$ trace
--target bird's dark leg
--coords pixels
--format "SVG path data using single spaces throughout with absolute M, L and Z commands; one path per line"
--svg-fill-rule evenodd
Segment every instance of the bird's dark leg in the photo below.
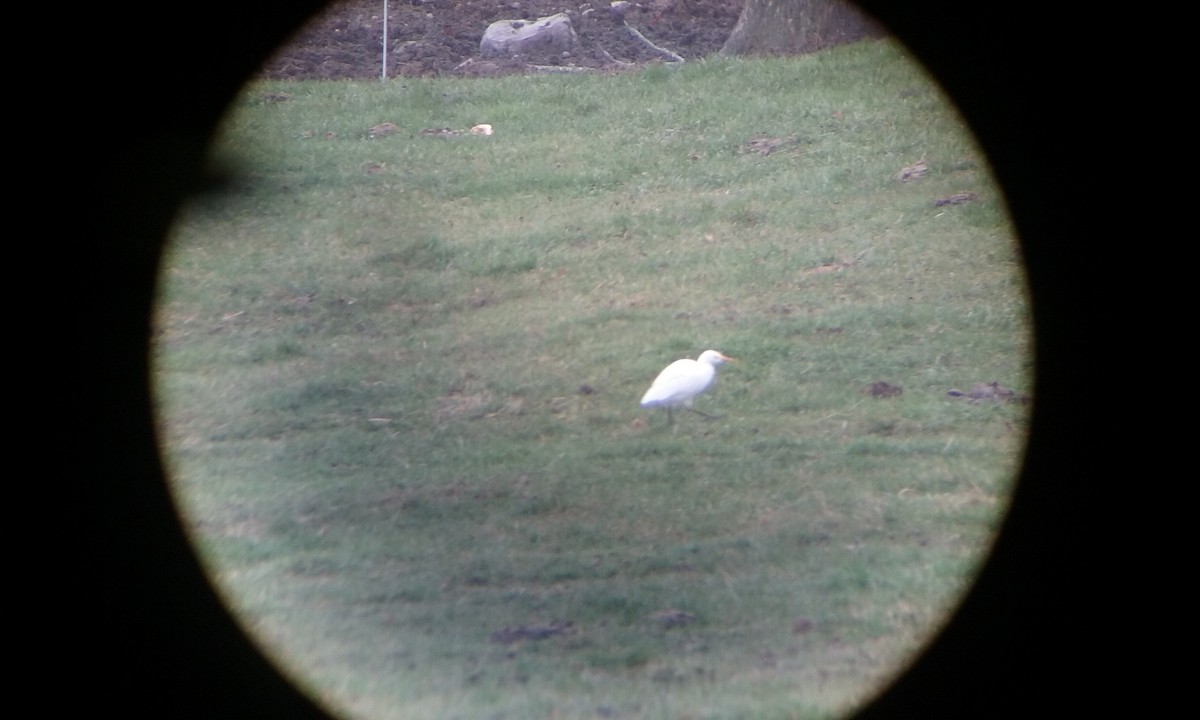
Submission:
M 713 415 L 688 407 L 687 409 L 704 417 L 710 419 L 718 419 L 723 416 Z
M 672 408 L 668 405 L 667 409 L 668 413 L 668 424 L 669 426 L 673 425 L 673 419 Z

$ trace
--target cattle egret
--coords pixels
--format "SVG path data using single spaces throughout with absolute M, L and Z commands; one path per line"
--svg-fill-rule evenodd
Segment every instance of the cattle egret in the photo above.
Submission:
M 695 397 L 709 389 L 714 383 L 716 375 L 716 367 L 734 359 L 714 350 L 707 350 L 700 355 L 698 359 L 680 359 L 670 364 L 659 374 L 641 400 L 641 408 L 664 407 L 668 410 L 668 423 L 672 422 L 672 410 L 676 407 L 681 407 L 711 418 L 712 416 L 692 408 L 692 403 Z

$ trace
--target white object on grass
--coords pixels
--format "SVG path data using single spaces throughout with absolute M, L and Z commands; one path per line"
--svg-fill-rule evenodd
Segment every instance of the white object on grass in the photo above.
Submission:
M 672 421 L 672 410 L 678 406 L 708 417 L 712 416 L 691 408 L 694 398 L 707 390 L 713 385 L 716 375 L 716 367 L 734 359 L 714 350 L 707 350 L 700 355 L 698 359 L 680 359 L 670 364 L 660 373 L 642 398 L 640 403 L 642 408 L 665 407 L 668 412 L 668 422 Z

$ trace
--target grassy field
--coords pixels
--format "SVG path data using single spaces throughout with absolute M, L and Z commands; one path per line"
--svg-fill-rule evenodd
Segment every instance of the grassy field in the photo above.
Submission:
M 268 654 L 303 688 L 336 712 L 359 718 L 833 718 L 867 701 L 936 632 L 981 561 L 1004 514 L 1024 439 L 1028 406 L 947 396 L 991 380 L 1025 393 L 1032 388 L 1029 313 L 1018 251 L 1000 193 L 961 119 L 896 44 L 871 41 L 799 59 L 700 62 L 625 75 L 251 84 L 233 105 L 212 157 L 234 180 L 224 192 L 197 199 L 180 218 L 164 264 L 153 351 L 163 447 L 185 522 L 220 592 Z M 712 347 L 737 358 L 696 406 L 721 418 L 639 409 L 638 399 L 662 366 Z M 927 170 L 904 182 L 897 175 L 921 160 Z M 874 382 L 903 389 L 900 395 L 868 392 Z M 490 137 L 464 132 L 479 122 L 495 127 Z

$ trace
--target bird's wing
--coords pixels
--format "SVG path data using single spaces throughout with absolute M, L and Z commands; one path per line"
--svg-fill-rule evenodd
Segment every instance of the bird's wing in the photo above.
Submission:
M 704 391 L 711 382 L 714 372 L 713 367 L 688 359 L 681 359 L 670 364 L 660 373 L 642 399 L 641 406 L 649 406 L 688 402 L 696 395 Z

